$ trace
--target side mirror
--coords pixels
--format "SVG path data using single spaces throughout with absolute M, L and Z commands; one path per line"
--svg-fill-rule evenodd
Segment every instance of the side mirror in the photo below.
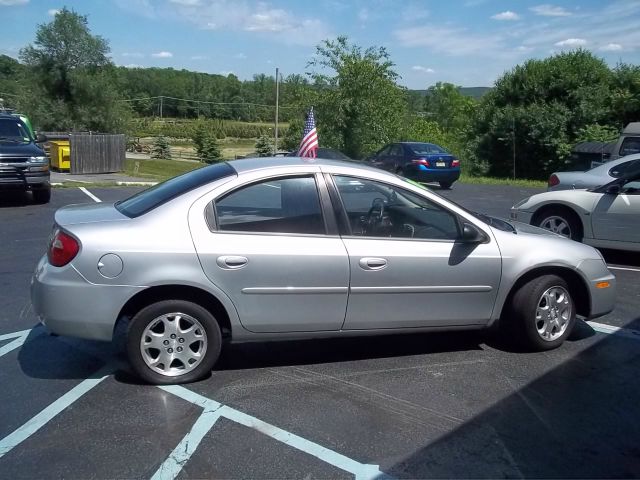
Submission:
M 617 195 L 621 192 L 621 188 L 620 185 L 616 184 L 608 186 L 605 192 L 606 194 Z
M 461 239 L 463 243 L 482 243 L 487 240 L 486 235 L 479 229 L 475 226 L 469 223 L 464 223 L 463 226 L 462 235 Z
M 48 137 L 47 136 L 40 133 L 38 133 L 36 137 L 36 143 L 44 143 L 48 141 Z

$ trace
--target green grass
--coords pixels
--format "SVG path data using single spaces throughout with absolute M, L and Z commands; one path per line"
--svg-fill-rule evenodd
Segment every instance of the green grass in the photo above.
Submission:
M 125 161 L 125 174 L 129 176 L 147 179 L 153 181 L 161 181 L 205 166 L 203 163 L 188 162 L 171 160 L 162 160 L 158 159 L 144 160 L 131 159 L 127 158 Z M 137 161 L 139 164 L 139 169 L 137 173 L 135 171 L 135 165 Z
M 539 180 L 515 179 L 488 177 L 477 177 L 468 175 L 463 173 L 460 178 L 459 181 L 463 183 L 485 185 L 500 185 L 515 186 L 533 188 L 547 188 L 547 182 Z

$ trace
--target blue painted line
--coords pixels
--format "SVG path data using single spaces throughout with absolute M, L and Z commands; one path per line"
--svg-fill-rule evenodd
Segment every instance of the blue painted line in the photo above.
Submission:
M 15 447 L 27 439 L 45 425 L 56 416 L 63 411 L 106 378 L 111 370 L 104 367 L 95 374 L 93 378 L 87 379 L 82 382 L 51 404 L 23 425 L 7 436 L 0 440 L 0 459 Z
M 195 451 L 200 442 L 219 418 L 223 417 L 255 430 L 291 447 L 317 458 L 326 463 L 353 474 L 357 480 L 374 480 L 391 479 L 394 478 L 380 471 L 378 465 L 363 464 L 311 441 L 267 423 L 257 418 L 239 411 L 179 386 L 163 386 L 159 388 L 205 409 L 192 428 L 177 446 L 169 457 L 154 474 L 153 480 L 174 480 Z

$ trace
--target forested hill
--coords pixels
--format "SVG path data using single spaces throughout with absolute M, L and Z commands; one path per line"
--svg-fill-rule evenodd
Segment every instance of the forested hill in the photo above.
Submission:
M 107 67 L 111 82 L 123 100 L 128 102 L 134 112 L 142 116 L 156 116 L 161 114 L 168 117 L 194 117 L 201 116 L 223 118 L 238 118 L 250 121 L 272 119 L 275 102 L 275 77 L 257 73 L 251 80 L 240 81 L 233 73 L 226 76 L 169 68 L 141 68 Z M 5 94 L 5 103 L 11 105 L 12 95 L 20 95 L 23 91 L 22 86 L 29 83 L 28 70 L 16 60 L 5 55 L 0 55 L 0 92 Z M 291 106 L 299 105 L 306 89 L 313 88 L 305 75 L 293 74 L 282 79 L 280 94 L 281 118 L 286 121 L 292 114 L 299 116 L 299 112 Z M 486 87 L 464 87 L 459 90 L 463 95 L 479 98 L 490 89 Z M 418 99 L 426 95 L 428 90 L 409 90 L 409 96 Z M 415 110 L 423 110 L 422 101 L 409 102 Z

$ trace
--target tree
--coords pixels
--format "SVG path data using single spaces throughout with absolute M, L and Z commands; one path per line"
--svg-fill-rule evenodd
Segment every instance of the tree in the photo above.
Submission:
M 360 47 L 350 44 L 346 37 L 341 36 L 334 40 L 326 40 L 316 48 L 316 59 L 309 63 L 308 67 L 319 68 L 323 72 L 328 70 L 331 74 L 314 71 L 309 73 L 319 91 L 315 108 L 320 145 L 338 148 L 353 158 L 360 158 L 384 144 L 399 138 L 407 112 L 407 105 L 404 90 L 395 83 L 399 75 L 392 69 L 393 65 L 387 51 L 383 48 L 370 47 L 363 51 Z
M 159 136 L 155 138 L 152 148 L 151 158 L 162 159 L 171 159 L 171 153 L 169 144 L 167 140 L 164 136 Z
M 271 137 L 265 135 L 261 135 L 256 142 L 255 147 L 256 152 L 259 157 L 268 157 L 274 155 L 274 146 Z
M 108 42 L 101 37 L 92 35 L 89 29 L 87 17 L 66 8 L 57 13 L 51 23 L 38 25 L 35 42 L 20 51 L 20 56 L 24 64 L 30 71 L 32 80 L 24 96 L 24 102 L 42 128 L 114 131 L 122 128 L 122 121 L 128 112 L 128 107 L 119 101 L 117 86 L 117 78 L 111 62 L 108 57 L 109 49 Z
M 203 136 L 201 141 L 199 145 L 196 145 L 196 149 L 198 156 L 202 162 L 210 164 L 218 162 L 222 159 L 222 157 L 219 145 L 215 135 L 208 133 Z
M 572 146 L 576 141 L 581 130 L 590 124 L 606 124 L 611 114 L 611 101 L 610 92 L 612 73 L 604 61 L 584 50 L 558 54 L 543 60 L 530 60 L 508 72 L 496 82 L 495 88 L 482 98 L 473 122 L 473 132 L 476 148 L 476 162 L 489 165 L 489 174 L 500 176 L 510 176 L 514 174 L 514 158 L 515 154 L 515 175 L 522 178 L 546 178 L 550 172 L 564 167 Z
M 468 127 L 477 104 L 473 98 L 463 95 L 460 91 L 460 87 L 447 83 L 438 82 L 437 84 L 428 88 L 424 101 L 424 109 L 429 119 L 438 123 L 447 131 L 456 130 L 461 131 Z

